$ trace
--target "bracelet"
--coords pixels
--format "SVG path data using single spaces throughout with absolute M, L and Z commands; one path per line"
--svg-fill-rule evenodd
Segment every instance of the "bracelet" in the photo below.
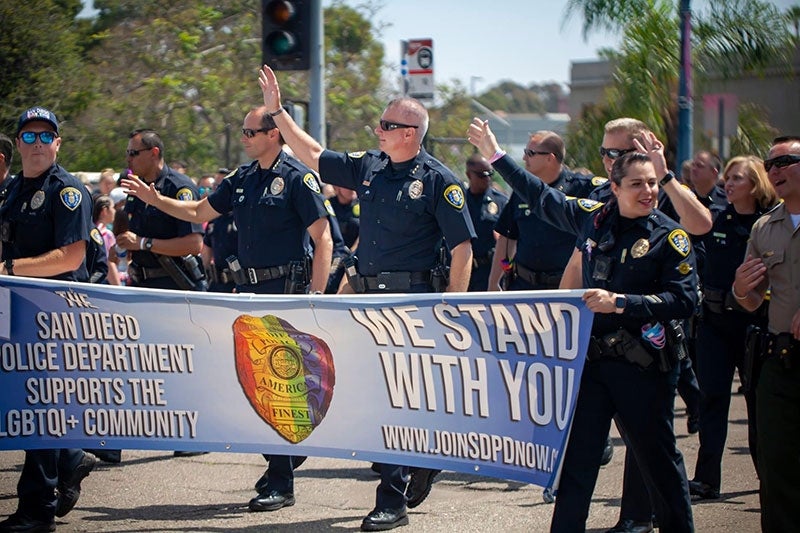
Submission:
M 737 295 L 735 289 L 735 285 L 732 285 L 731 290 L 732 295 L 733 295 L 736 300 L 745 300 L 749 297 L 748 296 L 749 293 L 747 293 L 743 296 L 741 296 Z
M 673 179 L 675 178 L 675 174 L 671 171 L 668 171 L 666 175 L 659 181 L 659 187 L 663 187 Z
M 487 161 L 491 164 L 492 164 L 507 154 L 506 153 L 503 149 L 496 151 L 494 155 Z
M 14 276 L 14 269 L 13 271 L 14 264 L 13 259 L 6 259 L 4 263 L 7 275 Z
M 283 113 L 284 109 L 282 106 L 278 108 L 280 109 L 273 112 L 268 112 L 268 115 L 271 117 L 275 117 Z
M 145 242 L 146 238 L 145 237 L 141 237 L 139 241 L 139 250 L 145 250 Z

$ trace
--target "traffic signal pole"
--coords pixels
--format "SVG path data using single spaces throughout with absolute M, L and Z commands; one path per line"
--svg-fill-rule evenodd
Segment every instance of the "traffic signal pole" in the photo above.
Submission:
M 310 0 L 310 60 L 309 83 L 309 128 L 308 133 L 324 147 L 326 146 L 326 124 L 325 101 L 324 66 L 324 36 L 323 13 L 321 0 Z
M 678 106 L 678 134 L 676 154 L 675 169 L 679 171 L 684 161 L 692 157 L 693 127 L 692 120 L 693 110 L 691 40 L 691 17 L 690 0 L 680 0 L 680 20 L 681 42 Z

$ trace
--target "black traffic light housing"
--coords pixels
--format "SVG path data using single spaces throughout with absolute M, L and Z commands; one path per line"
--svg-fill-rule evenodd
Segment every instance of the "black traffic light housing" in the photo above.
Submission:
M 311 33 L 310 0 L 262 0 L 262 63 L 268 65 L 274 70 L 310 70 L 310 45 Z

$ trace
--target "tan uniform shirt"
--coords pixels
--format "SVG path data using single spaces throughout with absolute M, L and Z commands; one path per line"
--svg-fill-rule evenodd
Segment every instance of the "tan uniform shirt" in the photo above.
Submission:
M 769 308 L 769 328 L 772 333 L 790 332 L 792 318 L 800 307 L 800 227 L 796 230 L 786 209 L 782 202 L 774 209 L 762 217 L 753 225 L 746 255 L 761 258 L 767 268 L 766 279 L 759 288 L 762 292 L 771 287 L 771 298 Z

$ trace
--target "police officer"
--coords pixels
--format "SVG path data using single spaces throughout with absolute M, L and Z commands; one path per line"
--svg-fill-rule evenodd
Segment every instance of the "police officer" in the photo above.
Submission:
M 344 244 L 353 252 L 356 247 L 359 234 L 360 222 L 360 205 L 358 200 L 356 191 L 336 186 L 332 186 L 335 194 L 330 200 L 331 205 L 337 219 L 342 234 L 344 239 Z
M 283 139 L 266 107 L 256 107 L 244 117 L 241 140 L 245 153 L 255 161 L 240 167 L 221 182 L 215 191 L 201 201 L 182 201 L 161 193 L 153 184 L 148 184 L 134 176 L 122 182 L 132 196 L 173 217 L 197 223 L 214 219 L 231 210 L 238 231 L 237 254 L 229 263 L 237 285 L 237 291 L 264 294 L 280 294 L 285 292 L 292 262 L 302 262 L 306 254 L 306 234 L 314 241 L 314 255 L 309 292 L 322 293 L 326 286 L 330 269 L 332 243 L 327 212 L 317 179 L 310 169 L 282 150 Z M 251 511 L 273 511 L 295 504 L 293 489 L 293 471 L 306 457 L 264 456 L 269 462 L 268 470 L 257 484 L 258 495 L 248 503 Z
M 85 282 L 89 279 L 85 260 L 91 222 L 91 200 L 83 184 L 55 162 L 61 143 L 58 120 L 52 112 L 42 107 L 35 107 L 23 112 L 18 122 L 16 145 L 22 161 L 22 172 L 8 184 L 0 209 L 0 235 L 2 239 L 2 257 L 1 274 Z M 81 482 L 93 469 L 97 461 L 95 457 L 78 449 L 26 450 L 23 469 L 17 488 L 19 500 L 17 511 L 0 524 L 0 532 L 55 531 L 55 516 L 62 517 L 74 507 L 80 494 Z
M 477 236 L 473 243 L 473 262 L 469 288 L 469 292 L 481 292 L 487 290 L 489 276 L 492 266 L 497 238 L 494 229 L 500 215 L 508 201 L 509 197 L 492 186 L 492 177 L 494 171 L 485 159 L 478 154 L 473 154 L 466 162 L 467 187 L 465 193 L 467 204 L 472 222 Z
M 515 193 L 503 211 L 495 228 L 500 236 L 494 256 L 489 282 L 489 290 L 497 290 L 506 264 L 505 290 L 537 290 L 558 288 L 563 270 L 574 247 L 575 234 L 551 226 L 536 215 L 528 202 Z M 574 197 L 587 197 L 594 188 L 607 180 L 572 172 L 563 165 L 565 146 L 561 137 L 552 131 L 540 131 L 531 135 L 523 156 L 526 170 L 554 188 Z
M 357 263 L 348 274 L 350 289 L 356 292 L 431 292 L 435 283 L 443 282 L 440 290 L 465 291 L 468 287 L 472 261 L 471 241 L 475 236 L 465 203 L 462 186 L 452 172 L 425 152 L 421 145 L 428 126 L 428 113 L 419 101 L 409 98 L 400 98 L 388 104 L 375 131 L 381 150 L 346 154 L 325 150 L 293 122 L 290 116 L 282 111 L 279 88 L 274 72 L 264 65 L 259 78 L 265 104 L 275 115 L 276 124 L 297 156 L 312 168 L 319 169 L 323 181 L 358 191 L 361 210 L 361 222 Z M 361 529 L 367 531 L 388 530 L 408 523 L 406 508 L 420 504 L 427 495 L 437 471 L 419 468 L 412 473 L 408 497 L 406 493 L 409 468 L 404 466 L 383 464 L 381 468 L 381 482 L 377 490 L 375 508 L 362 520 Z M 437 247 L 445 237 L 451 256 L 449 283 L 431 272 L 437 265 Z
M 727 435 L 729 407 L 734 370 L 738 368 L 746 389 L 745 395 L 748 417 L 748 440 L 751 456 L 757 472 L 755 390 L 752 386 L 755 368 L 751 361 L 747 366 L 745 356 L 746 334 L 750 326 L 766 327 L 766 303 L 754 314 L 745 311 L 730 293 L 736 267 L 744 256 L 751 229 L 756 220 L 778 202 L 777 196 L 769 181 L 761 159 L 754 156 L 740 156 L 732 159 L 727 165 L 723 175 L 726 198 L 729 203 L 725 209 L 717 214 L 711 231 L 705 239 L 706 257 L 703 267 L 703 311 L 697 333 L 697 376 L 703 393 L 700 408 L 699 447 L 694 478 L 689 484 L 690 494 L 698 499 L 717 499 L 720 493 L 722 459 Z
M 617 157 L 609 176 L 614 199 L 605 205 L 585 199 L 570 200 L 515 164 L 500 148 L 485 121 L 476 118 L 469 127 L 469 139 L 537 213 L 551 223 L 578 233 L 578 243 L 565 272 L 566 282 L 581 279 L 587 308 L 596 313 L 592 328 L 592 342 L 584 369 L 550 529 L 555 532 L 584 530 L 606 436 L 615 413 L 621 421 L 648 483 L 655 488 L 651 496 L 660 527 L 667 531 L 693 531 L 693 520 L 683 459 L 676 445 L 672 423 L 677 371 L 675 354 L 663 349 L 666 336 L 680 333 L 670 327 L 670 321 L 691 315 L 697 302 L 695 264 L 689 236 L 679 225 L 655 209 L 659 179 L 650 155 L 663 161 L 663 146 L 652 137 L 645 140 L 644 153 L 634 152 Z
M 218 292 L 233 293 L 236 285 L 231 271 L 226 262 L 226 258 L 237 255 L 238 230 L 232 211 L 221 215 L 207 224 L 203 241 L 204 246 L 202 251 L 203 263 L 210 282 L 209 291 Z
M 800 275 L 800 234 L 797 230 L 800 220 L 800 135 L 775 138 L 764 165 L 770 180 L 783 202 L 756 222 L 753 227 L 744 262 L 737 268 L 731 294 L 746 309 L 754 311 L 761 305 L 768 287 L 771 293 L 768 316 L 769 340 L 757 386 L 758 471 L 760 479 L 761 524 L 764 533 L 796 531 L 800 522 L 800 422 L 800 284 L 796 283 Z
M 202 248 L 203 228 L 201 224 L 189 223 L 164 213 L 134 197 L 129 197 L 124 208 L 129 220 L 127 231 L 117 234 L 117 246 L 130 252 L 131 262 L 128 269 L 131 286 L 166 289 L 207 290 L 207 285 L 199 256 Z M 183 201 L 197 200 L 199 196 L 194 181 L 166 165 L 164 158 L 164 145 L 158 133 L 147 128 L 131 132 L 126 152 L 128 166 L 134 174 L 166 196 Z

